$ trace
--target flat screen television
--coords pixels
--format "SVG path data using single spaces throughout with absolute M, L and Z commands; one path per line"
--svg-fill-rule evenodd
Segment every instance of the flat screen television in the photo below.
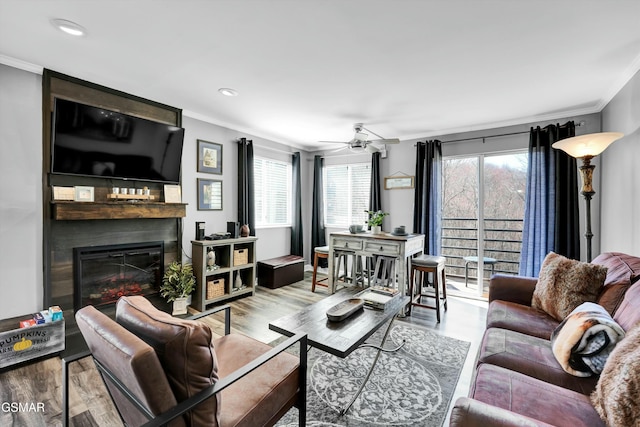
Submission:
M 55 174 L 75 175 L 173 183 L 179 183 L 184 133 L 182 128 L 68 100 L 55 98 L 52 137 L 52 151 L 51 172 Z

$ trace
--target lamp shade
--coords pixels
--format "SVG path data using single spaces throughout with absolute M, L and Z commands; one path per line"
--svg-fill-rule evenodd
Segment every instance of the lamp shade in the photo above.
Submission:
M 587 134 L 564 139 L 554 143 L 552 147 L 556 149 L 561 149 L 574 158 L 593 157 L 598 155 L 606 149 L 610 144 L 624 136 L 624 134 L 619 132 L 603 132 L 599 133 Z

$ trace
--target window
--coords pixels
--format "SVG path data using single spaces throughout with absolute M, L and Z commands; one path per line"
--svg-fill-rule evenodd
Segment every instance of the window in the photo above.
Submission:
M 328 166 L 324 167 L 324 175 L 325 225 L 329 227 L 346 227 L 352 224 L 364 224 L 368 217 L 365 212 L 369 207 L 370 178 L 371 174 L 369 163 Z
M 291 198 L 292 168 L 290 163 L 264 158 L 254 157 L 254 183 L 255 213 L 256 227 L 277 226 L 289 226 L 291 222 Z

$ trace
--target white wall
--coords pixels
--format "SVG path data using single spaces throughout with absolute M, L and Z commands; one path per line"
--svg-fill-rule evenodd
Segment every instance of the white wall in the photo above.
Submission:
M 602 131 L 623 132 L 625 137 L 615 142 L 601 154 L 601 173 L 600 188 L 595 188 L 597 198 L 599 195 L 602 201 L 601 206 L 602 225 L 600 233 L 602 251 L 617 251 L 640 256 L 640 169 L 637 162 L 640 157 L 640 72 L 636 74 L 602 111 Z
M 14 317 L 41 310 L 43 301 L 42 190 L 41 172 L 42 168 L 42 115 L 41 76 L 23 71 L 0 64 L 0 244 L 1 248 L 0 261 L 0 318 Z

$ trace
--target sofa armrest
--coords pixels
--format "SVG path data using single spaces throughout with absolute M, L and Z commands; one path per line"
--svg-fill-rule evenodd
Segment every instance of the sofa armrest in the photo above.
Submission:
M 507 275 L 503 274 L 494 274 L 490 280 L 489 285 L 489 303 L 495 300 L 500 300 L 512 302 L 528 306 L 531 306 L 532 299 L 534 290 L 538 279 L 532 277 Z
M 455 427 L 488 427 L 492 426 L 499 427 L 521 427 L 525 426 L 538 427 L 552 427 L 549 424 L 494 406 L 466 397 L 462 397 L 457 400 L 450 416 L 450 426 Z

